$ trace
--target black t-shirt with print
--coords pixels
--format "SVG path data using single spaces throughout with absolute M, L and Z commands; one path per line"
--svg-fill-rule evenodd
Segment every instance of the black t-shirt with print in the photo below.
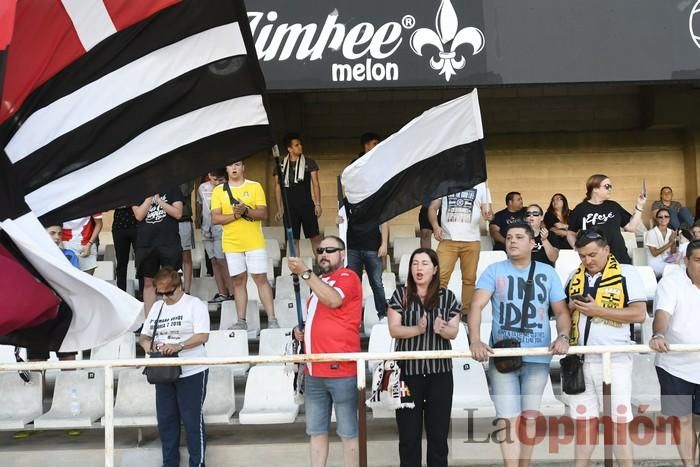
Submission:
M 136 247 L 169 246 L 180 246 L 180 242 L 178 222 L 176 219 L 170 216 L 153 201 L 143 221 L 137 223 L 137 234 Z M 178 201 L 182 202 L 183 198 L 180 189 L 176 188 L 159 194 L 160 198 L 170 204 Z
M 294 184 L 294 177 L 299 159 L 296 161 L 289 160 L 289 177 L 290 183 L 286 191 L 289 202 L 291 206 L 296 206 L 313 207 L 313 200 L 311 194 L 311 173 L 319 170 L 317 163 L 309 157 L 305 157 L 305 171 L 303 180 Z M 277 168 L 273 174 L 278 175 Z
M 621 231 L 621 228 L 630 222 L 632 215 L 616 202 L 611 200 L 607 200 L 598 205 L 585 201 L 576 206 L 569 218 L 569 230 L 576 231 L 585 230 L 594 228 L 602 231 L 608 240 L 611 252 L 621 264 L 632 264 L 631 259 L 627 251 Z
M 535 242 L 535 246 L 532 251 L 531 256 L 531 260 L 547 264 L 554 267 L 554 263 L 550 261 L 546 254 L 546 251 L 544 247 L 543 242 L 540 235 L 537 235 L 534 240 Z M 548 239 L 552 238 L 553 234 L 549 233 Z
M 524 208 L 516 212 L 510 212 L 507 208 L 499 211 L 495 214 L 491 223 L 499 227 L 501 235 L 503 235 L 509 225 L 516 223 L 521 223 L 525 222 L 525 215 L 526 209 Z M 505 244 L 494 241 L 494 250 L 505 250 Z

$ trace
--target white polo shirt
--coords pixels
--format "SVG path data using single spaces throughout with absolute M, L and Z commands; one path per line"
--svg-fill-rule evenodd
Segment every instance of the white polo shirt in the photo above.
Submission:
M 700 289 L 694 285 L 685 270 L 678 270 L 663 277 L 659 283 L 657 288 L 654 305 L 654 310 L 662 310 L 670 314 L 671 318 L 665 334 L 665 340 L 670 344 L 696 344 L 700 342 Z M 674 376 L 695 384 L 700 384 L 700 355 L 695 352 L 671 353 L 657 353 L 655 364 Z

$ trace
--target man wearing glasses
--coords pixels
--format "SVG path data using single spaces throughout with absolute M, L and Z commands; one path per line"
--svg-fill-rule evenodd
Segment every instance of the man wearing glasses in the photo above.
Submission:
M 312 292 L 307 304 L 307 321 L 303 331 L 295 326 L 294 333 L 296 339 L 304 342 L 306 354 L 360 352 L 360 335 L 359 330 L 362 313 L 362 288 L 360 280 L 354 272 L 343 266 L 345 257 L 345 244 L 339 237 L 330 236 L 324 238 L 317 249 L 317 262 L 322 274 L 320 278 L 298 258 L 289 257 L 289 270 L 306 281 Z M 356 465 L 358 456 L 358 432 L 356 378 L 356 362 L 332 362 L 328 363 L 308 363 L 306 367 L 305 389 L 306 431 L 310 437 L 311 466 L 326 466 L 329 444 L 328 434 L 331 417 L 331 403 L 335 406 L 337 422 L 337 433 L 342 440 L 345 467 Z
M 569 309 L 572 314 L 572 323 L 570 345 L 628 345 L 632 343 L 632 323 L 642 323 L 646 317 L 646 294 L 640 277 L 633 266 L 620 263 L 611 251 L 607 238 L 597 230 L 590 229 L 577 233 L 575 246 L 582 262 L 569 279 L 566 288 Z M 601 355 L 590 354 L 585 356 L 583 370 L 586 388 L 583 393 L 569 396 L 570 416 L 576 421 L 577 441 L 575 448 L 576 467 L 587 467 L 598 439 L 599 418 L 603 408 L 603 368 Z M 611 411 L 614 435 L 613 450 L 620 466 L 633 466 L 632 448 L 629 441 L 628 426 L 633 417 L 631 405 L 632 375 L 632 354 L 618 353 L 612 355 Z

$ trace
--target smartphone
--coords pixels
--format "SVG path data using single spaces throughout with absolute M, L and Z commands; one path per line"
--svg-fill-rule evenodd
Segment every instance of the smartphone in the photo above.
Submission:
M 587 298 L 582 295 L 578 294 L 570 297 L 572 301 L 573 300 L 584 302 L 587 302 L 588 300 Z
M 643 178 L 642 192 L 645 197 L 647 196 L 647 190 L 645 178 Z

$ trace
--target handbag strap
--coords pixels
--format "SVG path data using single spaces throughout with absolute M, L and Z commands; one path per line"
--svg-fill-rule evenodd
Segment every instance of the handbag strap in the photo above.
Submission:
M 229 198 L 229 200 L 232 206 L 239 204 L 239 201 L 234 198 L 233 196 L 229 185 L 228 182 L 224 182 L 224 186 L 223 184 L 224 189 L 227 193 Z
M 536 264 L 536 262 L 531 260 L 529 269 L 528 276 L 525 286 L 525 292 L 522 305 L 521 312 L 521 325 L 519 331 L 522 335 L 525 331 L 525 328 L 527 324 L 527 318 L 529 305 L 530 305 L 533 287 L 533 280 Z M 495 339 L 493 327 L 492 328 L 490 336 L 490 341 L 495 343 Z
M 162 310 L 164 306 L 164 302 L 163 301 L 159 310 L 155 323 L 153 333 L 150 344 L 149 349 L 149 353 L 153 353 L 153 343 L 155 339 L 160 318 Z
M 533 283 L 534 274 L 536 266 L 536 261 L 531 260 L 528 276 L 525 287 L 525 291 L 522 308 L 521 309 L 521 320 L 520 333 L 523 334 L 527 325 L 528 316 L 529 312 L 529 306 L 532 299 L 532 293 L 534 288 Z

